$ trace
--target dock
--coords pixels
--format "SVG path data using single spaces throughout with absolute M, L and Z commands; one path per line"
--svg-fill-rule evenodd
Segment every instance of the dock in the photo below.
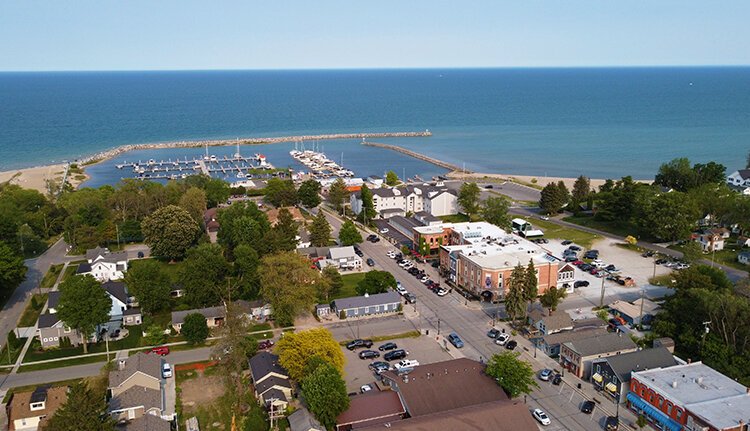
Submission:
M 409 156 L 432 164 L 452 171 L 467 173 L 473 173 L 468 171 L 457 165 L 453 164 L 437 159 L 394 145 L 367 141 L 363 140 L 361 144 L 367 146 L 382 148 L 398 152 Z
M 119 170 L 130 169 L 136 179 L 180 179 L 192 175 L 202 174 L 209 176 L 213 173 L 220 173 L 226 175 L 235 174 L 236 178 L 242 179 L 252 177 L 257 171 L 266 171 L 270 172 L 275 169 L 273 165 L 269 164 L 261 153 L 250 157 L 244 157 L 238 152 L 232 157 L 225 156 L 221 158 L 209 154 L 206 146 L 206 155 L 202 158 L 167 160 L 158 160 L 151 159 L 147 161 L 126 162 L 115 165 Z

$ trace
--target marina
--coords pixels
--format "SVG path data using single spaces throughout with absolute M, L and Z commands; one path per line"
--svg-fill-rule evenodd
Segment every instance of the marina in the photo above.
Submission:
M 328 158 L 322 151 L 316 151 L 315 145 L 313 145 L 313 150 L 305 150 L 303 142 L 300 149 L 295 142 L 295 149 L 289 152 L 293 159 L 310 169 L 310 175 L 316 179 L 337 178 L 349 178 L 354 177 L 354 172 L 343 167 L 343 152 L 341 156 L 340 164 Z

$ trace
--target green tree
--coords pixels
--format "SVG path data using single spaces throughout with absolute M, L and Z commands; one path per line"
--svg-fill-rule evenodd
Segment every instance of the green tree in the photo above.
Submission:
M 733 284 L 727 277 L 726 273 L 719 268 L 712 267 L 705 265 L 695 265 L 687 269 L 679 271 L 674 277 L 675 281 L 673 285 L 675 289 L 680 289 L 684 290 L 696 288 L 701 288 L 713 291 L 731 291 L 733 288 Z
M 519 316 L 524 315 L 527 308 L 526 306 L 527 302 L 524 296 L 524 288 L 526 281 L 526 272 L 523 266 L 519 263 L 511 272 L 510 278 L 507 282 L 508 291 L 507 292 L 504 299 L 506 312 L 513 323 Z
M 58 312 L 60 319 L 69 327 L 79 332 L 84 350 L 84 354 L 87 353 L 87 346 L 88 338 L 95 333 L 98 325 L 108 321 L 112 303 L 109 296 L 98 281 L 89 275 L 69 277 L 59 285 L 60 294 Z
M 269 252 L 288 251 L 292 251 L 296 249 L 297 244 L 298 224 L 294 219 L 290 211 L 286 208 L 280 208 L 277 222 L 272 228 L 267 240 Z
M 550 215 L 558 213 L 566 203 L 556 183 L 548 183 L 542 190 L 539 205 L 543 212 Z
M 395 277 L 389 272 L 385 271 L 371 270 L 366 273 L 364 278 L 357 283 L 356 288 L 358 295 L 371 294 L 369 295 L 387 292 L 390 289 L 395 289 L 397 285 Z
M 339 370 L 327 363 L 324 363 L 318 367 L 302 381 L 302 394 L 311 411 L 325 428 L 331 429 L 335 426 L 337 416 L 349 408 L 349 398 L 347 394 L 346 385 Z
M 571 197 L 570 193 L 565 184 L 562 180 L 557 183 L 558 192 L 560 199 L 563 203 L 563 208 L 567 206 L 569 204 Z
M 179 206 L 190 214 L 193 219 L 200 225 L 203 225 L 203 216 L 207 208 L 207 199 L 206 194 L 202 189 L 195 187 L 191 187 L 180 197 Z
M 261 296 L 271 304 L 277 324 L 284 326 L 289 326 L 293 324 L 295 319 L 301 312 L 310 308 L 316 300 L 318 289 L 317 284 L 322 281 L 320 273 L 311 267 L 309 261 L 293 252 L 285 252 L 266 256 L 262 258 L 260 266 L 258 270 L 261 284 Z
M 320 194 L 321 186 L 319 182 L 311 179 L 303 182 L 300 186 L 298 192 L 299 199 L 301 204 L 308 208 L 313 208 L 318 206 L 321 202 Z
M 112 431 L 116 428 L 114 421 L 108 412 L 105 397 L 93 390 L 83 381 L 79 381 L 71 386 L 68 392 L 66 401 L 61 405 L 43 426 L 43 431 Z
M 317 247 L 323 247 L 328 246 L 331 235 L 331 227 L 328 222 L 323 211 L 319 211 L 310 226 L 310 241 L 312 246 Z
M 340 346 L 328 329 L 322 328 L 314 328 L 297 332 L 286 332 L 276 345 L 276 352 L 279 357 L 279 362 L 288 372 L 290 378 L 299 382 L 304 380 L 308 376 L 304 373 L 310 370 L 308 366 L 309 362 L 321 359 L 342 373 L 345 362 L 345 358 Z
M 531 364 L 519 359 L 520 353 L 507 351 L 492 356 L 488 362 L 485 372 L 488 375 L 495 378 L 498 383 L 511 398 L 515 398 L 523 394 L 527 394 L 534 390 L 538 385 L 535 379 L 535 374 Z
M 185 318 L 181 328 L 181 333 L 189 344 L 193 345 L 203 343 L 209 335 L 209 328 L 208 328 L 205 316 L 199 313 L 190 313 Z
M 342 226 L 339 231 L 339 243 L 343 246 L 349 246 L 361 243 L 363 239 L 359 231 L 355 225 L 352 221 L 347 219 Z
M 683 255 L 682 258 L 685 262 L 690 263 L 696 262 L 702 258 L 703 254 L 702 248 L 698 242 L 694 241 L 689 241 L 682 247 L 682 251 Z
M 488 222 L 504 229 L 509 230 L 511 225 L 511 219 L 508 212 L 510 207 L 509 201 L 505 197 L 493 196 L 486 199 L 481 207 L 480 212 L 483 219 Z
M 400 181 L 397 175 L 394 171 L 390 170 L 386 173 L 385 181 L 387 185 L 392 187 L 397 185 Z
M 27 268 L 22 257 L 14 252 L 7 244 L 0 242 L 0 295 L 9 295 L 25 278 L 27 272 Z
M 342 208 L 345 202 L 349 197 L 349 191 L 347 190 L 345 182 L 341 178 L 337 178 L 331 186 L 329 187 L 327 199 L 337 212 L 342 210 Z
M 588 177 L 581 175 L 576 180 L 574 184 L 571 196 L 571 202 L 573 207 L 573 211 L 578 211 L 579 207 L 582 203 L 586 202 L 591 192 L 590 181 Z
M 468 183 L 463 183 L 460 188 L 457 200 L 458 205 L 466 215 L 470 217 L 473 215 L 478 213 L 480 208 L 479 205 L 480 194 L 481 192 L 478 185 L 473 182 Z
M 248 300 L 257 298 L 260 287 L 260 281 L 258 273 L 258 268 L 260 263 L 260 259 L 255 249 L 246 244 L 241 244 L 234 249 L 234 253 L 235 259 L 234 264 L 234 268 L 239 279 L 239 298 Z
M 229 274 L 230 267 L 223 255 L 221 247 L 216 244 L 205 243 L 188 251 L 187 256 L 178 273 L 178 278 L 185 291 L 185 301 L 193 307 L 205 307 L 217 304 L 222 297 L 228 297 L 226 278 Z
M 537 298 L 538 294 L 538 273 L 531 259 L 524 272 L 523 295 L 525 300 L 529 306 L 535 302 Z M 528 307 L 525 308 L 528 310 Z
M 685 158 L 676 158 L 669 162 L 661 165 L 655 178 L 655 183 L 665 187 L 684 192 L 695 186 L 695 173 L 692 168 L 689 159 Z
M 642 214 L 639 218 L 639 225 L 646 232 L 657 239 L 671 241 L 684 238 L 689 235 L 699 216 L 696 206 L 684 193 L 676 192 L 657 194 L 642 205 Z
M 196 243 L 201 233 L 200 227 L 187 211 L 174 205 L 169 205 L 155 211 L 152 215 L 145 218 L 141 225 L 145 243 L 150 247 L 152 255 L 172 260 L 180 259 L 185 256 L 187 249 Z
M 218 233 L 218 241 L 227 248 L 230 254 L 234 248 L 241 244 L 246 244 L 252 247 L 261 256 L 269 252 L 269 247 L 265 240 L 271 228 L 268 218 L 264 212 L 260 211 L 254 202 L 235 202 L 229 207 L 220 209 L 217 215 L 217 219 L 221 227 Z
M 297 205 L 298 199 L 297 190 L 295 189 L 294 184 L 291 180 L 282 180 L 278 178 L 273 178 L 268 181 L 265 190 L 265 200 L 269 203 L 276 207 L 289 206 Z
M 125 281 L 131 294 L 137 298 L 140 308 L 145 312 L 151 314 L 160 311 L 168 309 L 170 302 L 171 282 L 168 276 L 162 271 L 159 263 L 153 260 L 149 259 L 140 261 L 135 265 L 131 265 L 125 276 Z
M 327 280 L 329 288 L 329 293 L 334 295 L 342 289 L 344 284 L 343 279 L 337 268 L 335 266 L 329 265 L 322 270 L 322 274 L 323 278 Z M 321 299 L 327 302 L 328 301 L 328 297 Z
M 362 185 L 360 192 L 360 199 L 362 202 L 362 208 L 358 216 L 359 220 L 366 224 L 371 222 L 371 220 L 375 218 L 377 214 L 374 208 L 372 191 L 365 185 Z
M 147 345 L 158 345 L 162 344 L 166 341 L 166 337 L 165 328 L 160 327 L 159 325 L 153 324 L 148 327 L 145 332 L 144 340 Z
M 555 311 L 560 302 L 567 296 L 565 289 L 557 289 L 554 285 L 548 289 L 539 298 L 540 303 L 544 307 Z

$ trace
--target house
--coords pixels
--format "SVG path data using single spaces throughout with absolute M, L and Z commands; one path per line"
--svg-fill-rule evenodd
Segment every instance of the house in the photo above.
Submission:
M 311 246 L 311 241 L 309 233 L 304 225 L 300 225 L 298 229 L 298 233 L 295 237 L 297 244 L 296 248 L 298 249 L 307 248 Z
M 373 391 L 351 397 L 349 408 L 338 416 L 336 420 L 336 431 L 347 431 L 372 426 L 384 427 L 388 424 L 392 425 L 403 419 L 406 412 L 397 392 L 387 390 L 385 391 Z
M 395 291 L 389 290 L 388 292 L 370 295 L 366 294 L 362 296 L 343 298 L 334 300 L 332 304 L 332 311 L 336 313 L 342 318 L 359 317 L 380 314 L 398 312 L 401 304 L 401 296 Z
M 256 398 L 264 407 L 268 408 L 273 405 L 273 409 L 286 409 L 289 403 L 292 399 L 292 387 L 287 372 L 278 362 L 278 356 L 266 351 L 262 351 L 249 359 L 250 372 L 252 379 Z
M 67 399 L 68 390 L 67 386 L 58 387 L 40 386 L 33 391 L 26 391 L 13 393 L 7 405 L 8 429 L 11 431 L 35 431 L 44 427 L 46 422 Z
M 614 316 L 618 316 L 625 320 L 630 325 L 639 325 L 642 323 L 649 326 L 660 309 L 658 305 L 645 298 L 641 298 L 631 303 L 618 300 L 609 305 L 609 309 Z
M 669 350 L 663 347 L 657 348 L 645 349 L 613 356 L 592 361 L 592 372 L 591 381 L 595 388 L 610 397 L 615 402 L 624 403 L 630 386 L 631 372 L 670 367 L 679 363 Z
M 305 219 L 298 207 L 283 207 L 279 208 L 266 208 L 265 212 L 272 227 L 278 223 L 279 218 L 279 214 L 282 209 L 286 209 L 291 215 L 294 222 L 299 223 L 304 223 Z
M 154 415 L 170 421 L 175 419 L 176 393 L 174 379 L 164 379 L 162 375 L 163 360 L 160 356 L 140 352 L 132 356 L 118 362 L 117 369 L 109 373 L 108 395 L 109 401 L 108 413 L 117 421 L 137 419 L 145 415 Z
M 564 331 L 572 330 L 574 327 L 574 322 L 567 312 L 560 310 L 553 311 L 536 308 L 529 313 L 529 324 L 543 335 L 549 335 Z
M 147 414 L 132 420 L 124 421 L 117 424 L 116 429 L 119 431 L 171 431 L 171 422 L 151 414 Z
M 742 263 L 746 265 L 750 265 L 750 251 L 743 251 L 738 254 L 738 262 Z
M 704 252 L 720 251 L 724 249 L 724 239 L 721 234 L 710 233 L 701 233 L 692 235 L 693 240 L 698 242 Z
M 708 229 L 708 233 L 709 233 L 720 236 L 724 239 L 729 239 L 731 235 L 731 231 L 729 229 L 722 227 L 714 227 L 716 228 L 712 228 Z
M 389 187 L 375 188 L 371 190 L 372 194 L 373 207 L 379 218 L 387 218 L 397 215 L 404 216 L 408 213 L 426 212 L 433 216 L 439 216 L 455 214 L 458 212 L 457 193 L 444 186 L 425 185 L 409 185 L 401 187 Z M 352 210 L 356 215 L 362 211 L 361 193 L 350 194 L 350 202 Z
M 362 258 L 355 253 L 353 246 L 346 246 L 344 247 L 333 247 L 329 248 L 325 261 L 325 264 L 321 265 L 321 268 L 325 266 L 332 265 L 341 270 L 358 270 L 362 268 Z
M 658 428 L 672 431 L 689 430 L 745 430 L 750 420 L 750 394 L 745 386 L 709 367 L 699 361 L 662 368 L 632 372 L 627 404 L 629 409 L 646 417 L 648 421 Z
M 226 314 L 226 308 L 223 306 L 217 306 L 198 309 L 179 311 L 175 311 L 171 313 L 172 318 L 171 321 L 172 327 L 179 333 L 186 317 L 190 314 L 198 313 L 204 316 L 208 327 L 212 328 L 220 326 L 224 321 Z
M 272 308 L 270 304 L 265 301 L 259 299 L 251 301 L 239 300 L 235 302 L 235 303 L 246 316 L 254 320 L 266 320 L 272 313 Z
M 218 233 L 220 225 L 217 219 L 218 208 L 210 208 L 205 211 L 203 215 L 203 225 L 211 243 L 216 243 L 218 239 Z
M 305 407 L 302 407 L 287 417 L 291 431 L 326 431 L 325 427 L 321 425 Z
M 589 338 L 566 342 L 561 345 L 560 354 L 560 365 L 581 379 L 588 380 L 591 374 L 591 364 L 593 360 L 620 354 L 632 352 L 637 350 L 637 346 L 629 337 L 618 332 L 619 333 L 608 333 Z
M 128 266 L 127 252 L 124 251 L 120 252 L 112 253 L 106 248 L 98 247 L 86 251 L 86 258 L 87 262 L 79 264 L 77 271 L 77 275 L 91 275 L 99 281 L 104 282 L 111 280 L 119 280 L 123 278 Z
M 331 309 L 330 304 L 317 304 L 316 307 L 316 316 L 321 317 L 326 317 L 332 314 L 332 310 Z
M 130 297 L 127 290 L 126 284 L 123 282 L 108 281 L 102 284 L 102 288 L 106 291 L 111 301 L 110 318 L 110 322 L 115 322 L 122 321 L 124 312 L 127 310 Z
M 136 308 L 130 308 L 125 310 L 122 315 L 123 321 L 123 325 L 128 326 L 133 326 L 142 324 L 142 314 L 140 308 L 134 307 Z
M 566 264 L 558 270 L 557 277 L 558 285 L 562 285 L 566 283 L 571 283 L 575 281 L 575 267 L 570 264 Z
M 68 327 L 61 321 L 56 313 L 50 313 L 49 311 L 39 315 L 37 326 L 37 335 L 40 341 L 42 348 L 46 349 L 60 346 L 63 338 L 67 338 L 73 346 L 78 346 L 81 342 L 81 337 L 79 332 Z
M 536 348 L 540 349 L 549 356 L 554 358 L 559 356 L 561 344 L 567 342 L 589 338 L 607 333 L 606 328 L 594 328 L 592 329 L 586 329 L 560 332 L 545 336 L 535 339 Z
M 743 236 L 739 236 L 737 242 L 737 246 L 742 247 L 740 248 L 750 247 L 750 237 Z
M 727 184 L 736 188 L 743 189 L 750 187 L 750 169 L 745 169 L 741 170 L 738 170 L 727 176 Z

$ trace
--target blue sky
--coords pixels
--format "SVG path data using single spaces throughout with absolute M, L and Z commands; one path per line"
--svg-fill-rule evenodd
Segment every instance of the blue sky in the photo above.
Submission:
M 40 70 L 279 69 L 334 68 L 608 66 L 665 65 L 750 65 L 750 24 L 750 0 L 707 1 L 703 0 L 523 0 L 501 1 L 383 0 L 370 2 L 314 0 L 214 1 L 155 1 L 3 0 L 0 4 L 0 71 Z

